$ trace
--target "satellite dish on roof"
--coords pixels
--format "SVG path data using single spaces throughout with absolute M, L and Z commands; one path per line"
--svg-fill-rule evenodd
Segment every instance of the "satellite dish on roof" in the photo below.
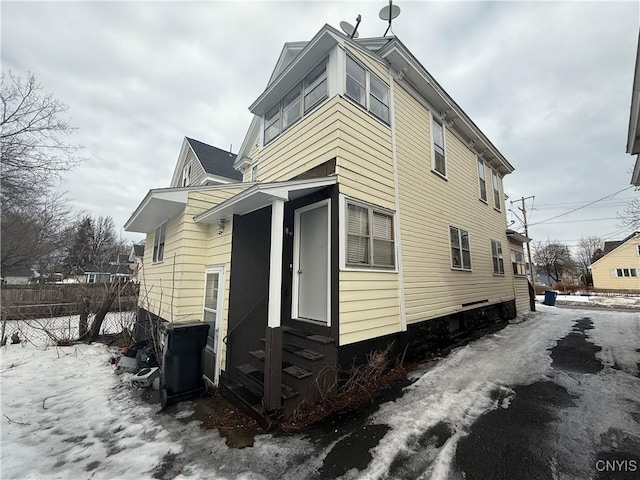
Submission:
M 391 28 L 392 20 L 398 17 L 401 11 L 400 7 L 393 5 L 392 0 L 389 0 L 389 5 L 382 8 L 379 13 L 379 17 L 383 20 L 388 21 L 388 26 L 383 36 L 386 36 L 390 29 L 393 35 L 393 31 Z
M 353 39 L 354 38 L 358 38 L 359 36 L 357 30 L 361 21 L 361 15 L 358 15 L 356 19 L 357 22 L 355 27 L 354 27 L 349 23 L 345 21 L 341 21 L 340 23 L 340 27 L 346 35 Z
M 356 31 L 354 26 L 353 26 L 349 23 L 345 21 L 341 21 L 340 23 L 340 27 L 346 35 L 347 35 L 352 38 L 358 38 L 359 36 L 358 32 Z

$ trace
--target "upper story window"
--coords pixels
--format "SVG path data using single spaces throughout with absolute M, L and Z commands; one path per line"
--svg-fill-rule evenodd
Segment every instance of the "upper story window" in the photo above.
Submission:
M 155 229 L 153 249 L 153 262 L 159 262 L 163 260 L 165 243 L 167 221 L 160 226 Z
M 491 244 L 493 265 L 493 273 L 497 275 L 504 275 L 504 264 L 502 248 L 501 242 L 495 240 L 491 240 Z
M 323 60 L 320 64 L 313 69 L 305 78 L 302 82 L 297 85 L 276 105 L 267 112 L 264 117 L 264 144 L 267 144 L 299 120 L 307 113 L 317 105 L 327 98 L 328 94 L 326 68 L 326 60 Z
M 258 179 L 258 169 L 257 164 L 254 164 L 251 168 L 251 182 L 256 182 Z
M 501 210 L 500 194 L 499 187 L 498 175 L 497 172 L 493 171 L 492 172 L 493 185 L 494 199 L 494 205 L 497 210 Z
M 482 160 L 478 159 L 478 174 L 479 184 L 480 192 L 479 190 L 480 199 L 487 203 L 487 192 L 486 181 L 485 166 Z
M 182 187 L 186 187 L 190 185 L 191 166 L 190 162 L 189 164 L 184 166 L 183 170 Z
M 347 55 L 346 60 L 346 95 L 355 101 L 374 115 L 385 122 L 389 124 L 389 97 L 390 99 L 389 87 L 375 75 L 366 69 L 351 57 Z
M 452 269 L 471 270 L 471 259 L 469 237 L 468 231 L 450 225 L 450 241 L 451 247 Z
M 637 247 L 637 252 L 640 257 L 640 244 L 638 244 Z
M 445 139 L 444 128 L 441 122 L 432 117 L 431 127 L 432 125 L 432 147 L 433 157 L 432 168 L 437 172 L 446 177 L 446 168 L 445 145 Z
M 379 210 L 373 207 L 347 202 L 346 264 L 350 266 L 386 268 L 395 268 L 395 243 L 394 238 L 393 215 Z

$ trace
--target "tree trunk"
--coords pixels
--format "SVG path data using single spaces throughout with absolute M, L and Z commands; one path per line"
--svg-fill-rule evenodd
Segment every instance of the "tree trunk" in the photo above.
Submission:
M 89 298 L 85 296 L 81 297 L 81 309 L 79 323 L 79 339 L 83 339 L 87 335 L 88 329 L 89 302 Z
M 111 306 L 111 305 L 117 296 L 119 292 L 119 286 L 117 283 L 112 285 L 110 289 L 107 291 L 107 295 L 100 306 L 95 316 L 89 333 L 88 342 L 90 343 L 98 337 L 103 321 Z

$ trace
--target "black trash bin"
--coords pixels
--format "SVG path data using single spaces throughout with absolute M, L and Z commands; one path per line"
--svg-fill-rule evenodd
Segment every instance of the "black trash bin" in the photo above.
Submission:
M 204 394 L 206 389 L 205 381 L 203 377 L 203 350 L 206 345 L 209 325 L 203 322 L 188 322 L 183 323 L 167 323 L 160 326 L 163 336 L 163 359 L 161 371 L 161 403 L 163 409 L 170 405 L 186 400 L 195 398 Z

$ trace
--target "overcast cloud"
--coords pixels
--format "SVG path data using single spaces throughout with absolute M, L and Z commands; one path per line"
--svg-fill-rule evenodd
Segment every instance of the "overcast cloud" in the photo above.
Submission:
M 2 68 L 23 75 L 33 72 L 43 87 L 68 105 L 72 124 L 79 129 L 72 141 L 83 146 L 87 161 L 68 175 L 59 189 L 66 190 L 74 208 L 98 215 L 111 215 L 120 229 L 149 189 L 169 185 L 184 135 L 237 152 L 251 120 L 248 108 L 265 86 L 285 41 L 309 40 L 326 22 L 337 28 L 341 19 L 353 23 L 361 13 L 360 37 L 382 36 L 386 27 L 377 14 L 387 1 L 358 3 L 298 2 L 45 2 L 2 2 Z M 396 2 L 403 11 L 393 25 L 394 32 L 493 142 L 517 170 L 505 179 L 505 189 L 511 200 L 534 195 L 533 224 L 629 186 L 633 158 L 625 153 L 626 138 L 640 15 L 639 2 Z M 626 202 L 640 194 L 631 188 L 610 200 L 557 220 L 561 223 L 533 225 L 529 233 L 536 239 L 576 242 L 583 236 L 596 235 L 620 238 L 626 235 L 615 218 Z M 126 239 L 139 240 L 141 236 L 122 232 Z

